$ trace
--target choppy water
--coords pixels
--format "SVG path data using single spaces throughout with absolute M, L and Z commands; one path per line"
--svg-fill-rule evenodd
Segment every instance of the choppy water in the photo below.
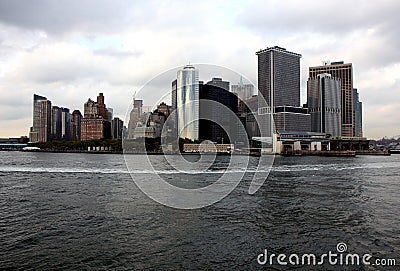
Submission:
M 121 155 L 73 154 L 0 152 L 0 269 L 43 270 L 234 270 L 286 269 L 280 266 L 259 266 L 256 257 L 266 249 L 274 253 L 310 253 L 321 254 L 336 250 L 336 243 L 345 242 L 352 253 L 370 253 L 375 258 L 395 258 L 400 265 L 400 155 L 388 157 L 378 156 L 362 156 L 354 158 L 312 157 L 277 157 L 271 175 L 260 190 L 254 195 L 247 194 L 251 175 L 256 169 L 250 165 L 245 178 L 229 196 L 212 206 L 195 210 L 177 210 L 163 206 L 151 200 L 139 190 L 131 179 Z M 179 173 L 165 166 L 160 156 L 153 156 L 158 162 L 157 172 L 182 186 L 186 183 L 200 185 L 223 173 L 229 156 L 217 156 L 217 163 L 206 173 L 200 174 L 196 170 Z M 399 266 L 383 268 L 358 266 L 345 270 L 398 270 Z M 325 266 L 320 268 L 314 267 L 297 267 L 297 270 L 340 270 L 344 267 Z M 250 162 L 255 165 L 258 158 L 252 157 Z M 138 162 L 144 157 L 137 155 Z

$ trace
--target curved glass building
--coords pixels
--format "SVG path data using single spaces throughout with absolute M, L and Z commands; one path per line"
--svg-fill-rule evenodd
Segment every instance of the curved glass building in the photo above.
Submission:
M 177 71 L 176 94 L 177 124 L 178 134 L 180 138 L 187 138 L 193 140 L 199 140 L 199 75 L 198 70 L 196 70 L 194 66 L 188 65 L 181 70 Z

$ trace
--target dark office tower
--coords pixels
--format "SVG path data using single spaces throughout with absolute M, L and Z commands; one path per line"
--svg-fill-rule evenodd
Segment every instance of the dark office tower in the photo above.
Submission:
M 235 115 L 238 111 L 238 97 L 233 93 L 229 92 L 229 82 L 223 81 L 220 79 L 213 78 L 213 80 L 204 85 L 205 84 L 200 83 L 199 88 L 199 99 L 200 97 L 199 114 L 200 118 L 199 125 L 199 138 L 203 140 L 210 140 L 219 143 L 232 143 L 237 140 L 237 128 L 238 124 Z M 221 105 L 222 106 L 214 106 L 213 101 Z M 220 122 L 218 124 L 212 120 Z M 226 130 L 226 131 L 221 127 L 222 125 Z
M 352 137 L 355 135 L 354 116 L 354 106 L 353 83 L 353 71 L 351 63 L 344 64 L 344 61 L 330 63 L 329 61 L 325 61 L 323 66 L 309 67 L 309 78 L 315 78 L 319 74 L 325 73 L 330 74 L 334 78 L 341 79 L 341 85 L 342 99 L 341 103 L 342 107 L 342 136 L 348 137 Z
M 177 106 L 177 80 L 173 80 L 171 84 L 171 114 L 172 112 L 171 118 L 169 122 L 172 129 L 172 133 L 171 133 L 173 138 L 177 138 L 178 137 L 177 126 L 177 110 L 176 112 Z
M 362 102 L 359 101 L 359 94 L 357 90 L 358 89 L 353 89 L 354 103 L 354 117 L 355 121 L 354 122 L 355 132 L 354 136 L 357 137 L 363 137 L 362 120 Z
M 51 135 L 52 140 L 61 140 L 62 136 L 62 108 L 61 108 L 57 106 L 53 106 L 52 109 L 52 124 L 51 131 L 52 137 Z
M 171 85 L 172 89 L 171 95 L 172 97 L 171 96 L 172 106 L 172 110 L 176 110 L 177 106 L 177 80 L 173 80 Z
M 259 94 L 261 94 L 270 107 L 285 106 L 289 106 L 300 107 L 300 61 L 301 55 L 296 53 L 290 52 L 283 48 L 276 46 L 255 52 L 258 57 L 258 82 Z
M 34 94 L 33 111 L 33 125 L 30 129 L 30 133 L 29 137 L 31 142 L 46 142 L 51 140 L 51 128 L 52 124 L 51 119 L 52 109 L 51 102 L 45 97 Z
M 71 140 L 74 141 L 80 141 L 81 139 L 81 127 L 82 115 L 80 111 L 79 110 L 75 110 L 72 112 L 71 123 Z
M 330 134 L 331 136 L 340 137 L 341 135 L 341 83 L 340 79 L 333 78 L 328 74 L 320 74 L 315 78 L 309 78 L 307 84 L 307 97 L 308 111 L 311 116 L 311 131 Z
M 275 124 L 275 131 L 309 131 L 310 127 L 310 117 L 306 109 L 300 107 L 300 61 L 301 55 L 296 53 L 290 52 L 283 48 L 275 46 L 256 52 L 258 59 L 258 87 L 259 91 L 258 100 L 258 114 L 261 136 L 271 136 L 271 132 L 274 132 L 272 125 Z M 273 113 L 273 119 L 271 119 L 271 113 Z
M 70 134 L 71 120 L 71 116 L 70 112 L 68 108 L 62 108 L 61 128 L 61 138 L 64 140 L 70 140 Z
M 219 87 L 219 88 L 224 89 L 227 91 L 229 91 L 230 83 L 227 81 L 223 81 L 222 78 L 212 78 L 212 80 L 208 82 L 207 81 L 207 85 Z
M 123 121 L 117 117 L 115 117 L 112 121 L 112 138 L 115 139 L 121 140 L 123 135 Z

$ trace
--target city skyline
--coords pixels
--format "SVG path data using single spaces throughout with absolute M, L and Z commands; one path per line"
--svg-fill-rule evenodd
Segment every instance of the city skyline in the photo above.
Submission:
M 257 59 L 253 52 L 276 44 L 302 54 L 301 71 L 301 103 L 305 102 L 309 67 L 321 65 L 323 60 L 342 61 L 354 64 L 354 82 L 362 98 L 364 114 L 363 130 L 366 137 L 377 138 L 400 135 L 400 117 L 397 112 L 400 99 L 399 86 L 400 55 L 397 50 L 399 42 L 395 31 L 399 20 L 396 14 L 400 4 L 395 1 L 386 1 L 379 3 L 351 2 L 345 11 L 334 12 L 340 4 L 284 1 L 253 2 L 221 2 L 210 7 L 210 2 L 190 4 L 183 2 L 162 3 L 96 2 L 61 2 L 56 6 L 46 2 L 29 2 L 1 1 L 0 6 L 0 49 L 1 53 L 0 84 L 1 93 L 5 96 L 0 102 L 1 118 L 1 137 L 13 137 L 28 134 L 32 121 L 32 94 L 37 93 L 49 98 L 56 104 L 62 103 L 72 110 L 81 107 L 81 101 L 102 91 L 107 93 L 116 115 L 125 116 L 132 94 L 157 74 L 173 67 L 181 67 L 186 63 L 215 63 L 235 70 L 257 86 Z M 184 14 L 180 13 L 177 20 L 168 15 L 188 5 Z M 142 99 L 153 102 L 151 93 L 143 93 Z M 329 14 L 330 20 L 324 20 L 325 14 Z M 20 10 L 31 10 L 28 15 Z M 54 19 L 61 15 L 61 20 Z

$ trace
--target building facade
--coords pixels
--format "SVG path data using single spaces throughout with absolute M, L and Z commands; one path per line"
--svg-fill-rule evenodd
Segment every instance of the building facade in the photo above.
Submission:
M 346 64 L 342 61 L 337 62 L 333 62 L 325 61 L 322 66 L 309 67 L 309 78 L 316 78 L 320 74 L 330 74 L 334 78 L 341 79 L 341 98 L 342 120 L 342 127 L 341 132 L 342 136 L 349 137 L 353 137 L 355 134 L 355 127 L 354 123 L 355 119 L 354 112 L 354 103 L 353 80 L 353 68 L 351 63 L 346 63 Z
M 105 127 L 103 118 L 99 117 L 93 117 L 89 118 L 83 117 L 81 123 L 81 140 L 85 141 L 88 140 L 101 139 L 105 138 L 105 132 L 104 134 Z
M 115 139 L 122 140 L 123 136 L 123 132 L 124 122 L 120 119 L 118 117 L 114 117 L 112 121 L 112 138 Z
M 51 140 L 52 126 L 52 117 L 51 119 L 52 112 L 52 108 L 51 101 L 45 97 L 38 95 L 34 94 L 33 105 L 33 125 L 30 129 L 29 137 L 31 142 L 46 142 Z
M 237 138 L 237 131 L 238 125 L 236 115 L 238 112 L 238 99 L 236 95 L 229 91 L 229 82 L 224 81 L 220 78 L 214 78 L 205 84 L 200 83 L 199 90 L 199 96 L 200 100 L 199 109 L 199 115 L 200 119 L 199 124 L 199 138 L 203 140 L 208 140 L 219 143 L 228 143 Z M 216 102 L 211 104 L 209 101 Z
M 300 107 L 300 62 L 301 54 L 290 52 L 283 48 L 275 46 L 257 52 L 258 60 L 258 83 L 259 95 L 261 94 L 270 107 L 283 106 L 289 106 Z M 261 106 L 265 106 L 262 103 Z
M 341 80 L 333 77 L 329 74 L 318 74 L 316 77 L 308 79 L 307 86 L 307 97 L 308 111 L 311 116 L 311 131 L 316 132 L 325 133 L 337 137 L 341 136 L 342 110 L 341 109 Z
M 143 100 L 134 99 L 136 98 L 134 97 L 133 96 L 132 109 L 130 113 L 130 118 L 128 124 L 128 138 L 132 139 L 135 138 L 135 129 L 142 116 L 143 110 Z
M 52 106 L 52 124 L 51 128 L 52 132 L 52 137 L 51 135 L 52 140 L 61 140 L 62 138 L 62 108 L 61 108 L 57 106 Z
M 106 106 L 104 102 L 105 99 L 103 93 L 99 93 L 97 97 L 97 103 L 89 98 L 87 102 L 84 105 L 84 116 L 81 121 L 81 140 L 103 139 L 103 138 L 107 139 L 112 137 L 111 128 L 111 123 L 109 120 L 109 113 Z
M 310 118 L 309 114 L 300 107 L 300 62 L 301 54 L 288 51 L 286 49 L 276 46 L 257 51 L 258 61 L 258 119 L 260 128 L 261 136 L 270 136 L 277 131 L 287 130 L 296 131 L 304 131 Z
M 239 100 L 239 102 L 247 99 L 252 97 L 254 94 L 254 86 L 251 84 L 245 84 L 243 83 L 243 79 L 241 76 L 238 84 L 236 85 L 231 85 L 231 91 L 237 95 Z
M 176 98 L 172 97 L 172 101 L 176 100 L 177 129 L 177 133 L 179 137 L 183 138 L 187 138 L 193 140 L 199 140 L 199 72 L 194 66 L 188 65 L 183 68 L 177 72 L 176 92 L 173 88 L 173 94 L 175 91 Z
M 81 127 L 82 115 L 80 111 L 79 110 L 75 110 L 72 112 L 71 123 L 71 138 L 69 138 L 73 141 L 80 141 L 81 139 Z
M 306 108 L 301 107 L 285 106 L 278 106 L 274 108 L 274 114 L 275 130 L 278 132 L 291 131 L 291 132 L 295 131 L 300 132 L 309 132 L 311 129 L 311 117 Z
M 68 108 L 62 108 L 61 128 L 61 138 L 68 141 L 70 140 L 70 136 L 71 120 L 71 116 L 70 112 Z
M 363 137 L 362 115 L 362 103 L 359 98 L 359 94 L 357 89 L 355 89 L 353 90 L 354 102 L 354 126 L 355 132 L 354 136 L 357 137 Z
M 230 87 L 230 82 L 226 81 L 223 81 L 222 78 L 212 78 L 212 80 L 208 82 L 207 81 L 207 85 L 217 87 L 224 90 L 229 91 Z

